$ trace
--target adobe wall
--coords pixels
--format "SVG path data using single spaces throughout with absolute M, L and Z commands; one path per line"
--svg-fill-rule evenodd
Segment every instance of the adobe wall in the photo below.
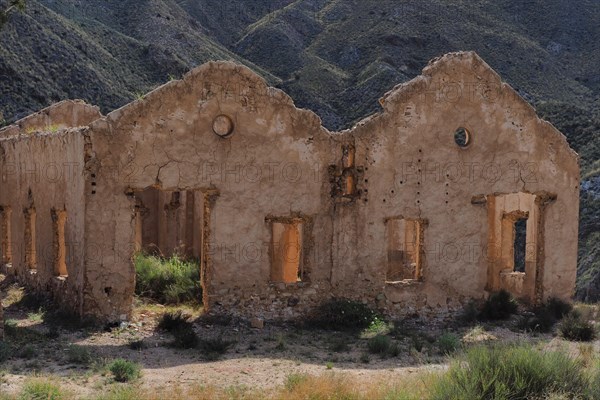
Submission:
M 330 216 L 331 188 L 326 168 L 341 156 L 331 152 L 331 144 L 338 139 L 321 127 L 319 118 L 311 112 L 296 109 L 289 97 L 279 90 L 267 87 L 265 82 L 247 69 L 230 63 L 209 63 L 193 71 L 182 80 L 170 83 L 140 100 L 110 114 L 91 126 L 91 142 L 95 159 L 96 194 L 86 191 L 87 208 L 93 210 L 112 205 L 100 216 L 88 212 L 86 238 L 104 250 L 132 243 L 135 227 L 133 193 L 152 186 L 165 191 L 182 190 L 195 191 L 197 201 L 203 205 L 198 225 L 206 224 L 203 252 L 205 300 L 209 307 L 221 307 L 226 311 L 262 309 L 271 317 L 288 315 L 291 311 L 286 304 L 297 302 L 308 307 L 329 294 L 330 256 L 327 244 L 331 239 L 332 223 Z M 126 248 L 116 254 L 107 255 L 97 265 L 87 265 L 88 283 L 85 297 L 97 300 L 89 312 L 126 314 L 129 309 L 116 307 L 130 298 L 134 283 L 130 249 Z M 307 223 L 304 254 L 305 282 L 286 289 L 284 284 L 270 284 L 271 218 L 290 218 L 295 216 L 305 218 Z M 213 121 L 221 114 L 230 116 L 234 125 L 233 133 L 226 140 L 213 133 Z M 279 297 L 280 290 L 288 293 Z
M 439 311 L 459 307 L 467 299 L 485 297 L 489 264 L 488 249 L 500 244 L 489 237 L 488 205 L 485 200 L 493 195 L 524 192 L 556 195 L 556 199 L 545 204 L 538 248 L 534 245 L 529 249 L 536 252 L 540 261 L 541 296 L 545 299 L 551 296 L 569 298 L 573 293 L 576 275 L 579 180 L 578 158 L 568 145 L 564 136 L 546 122 L 539 119 L 533 110 L 474 53 L 448 54 L 436 60 L 425 69 L 422 76 L 393 90 L 382 99 L 384 111 L 379 115 L 367 119 L 347 135 L 353 136 L 357 161 L 366 170 L 358 188 L 368 194 L 339 213 L 356 224 L 355 231 L 338 233 L 350 239 L 351 259 L 339 258 L 333 268 L 344 274 L 336 284 L 343 293 L 362 293 L 364 297 L 379 297 L 381 306 L 393 313 Z M 386 263 L 384 219 L 395 216 L 426 219 L 428 223 L 424 231 L 425 262 L 422 281 L 409 284 L 385 284 L 384 271 L 380 266 Z M 461 126 L 471 132 L 471 142 L 465 149 L 455 143 L 454 132 Z
M 196 222 L 203 227 L 201 238 L 205 303 L 210 310 L 271 318 L 290 317 L 303 313 L 331 295 L 359 299 L 392 314 L 435 313 L 459 308 L 470 298 L 483 298 L 490 289 L 490 265 L 496 262 L 486 252 L 497 245 L 491 231 L 489 199 L 499 194 L 532 193 L 544 199 L 539 241 L 532 246 L 540 261 L 534 302 L 553 296 L 568 298 L 573 290 L 576 266 L 579 167 L 577 158 L 560 133 L 544 121 L 473 52 L 446 55 L 428 66 L 421 77 L 395 88 L 382 99 L 383 112 L 366 119 L 352 130 L 334 134 L 324 130 L 315 114 L 295 108 L 290 98 L 279 90 L 267 87 L 264 81 L 245 68 L 228 63 L 209 63 L 96 122 L 91 127 L 92 168 L 88 172 L 95 184 L 86 190 L 87 209 L 103 211 L 87 213 L 86 238 L 104 252 L 94 265 L 87 265 L 88 281 L 85 292 L 87 312 L 126 316 L 135 279 L 130 260 L 136 229 L 135 193 L 150 187 L 166 191 L 193 191 L 204 207 Z M 387 256 L 386 221 L 395 218 L 420 219 L 423 223 L 423 265 L 420 280 L 386 283 Z M 272 222 L 302 221 L 302 282 L 287 284 L 270 282 L 273 251 Z M 231 118 L 234 132 L 224 139 L 214 132 L 221 114 Z M 469 130 L 471 143 L 463 149 L 454 142 L 454 133 L 459 126 Z M 344 193 L 347 180 L 356 186 L 348 193 Z
M 84 247 L 84 218 L 85 214 L 83 190 L 84 182 L 83 175 L 85 138 L 80 130 L 70 129 L 54 133 L 44 132 L 6 138 L 0 138 L 0 206 L 5 212 L 9 210 L 11 251 L 12 259 L 10 264 L 3 262 L 3 268 L 6 272 L 17 275 L 18 279 L 34 290 L 52 296 L 67 309 L 77 313 L 81 311 L 81 289 L 83 285 Z M 67 218 L 64 231 L 65 257 L 69 276 L 60 277 L 55 273 L 56 245 L 54 225 L 52 211 L 66 211 Z M 31 254 L 26 245 L 26 220 L 25 210 L 35 209 L 35 268 L 30 268 L 27 261 Z M 2 253 L 6 253 L 6 244 L 3 239 Z
M 81 100 L 64 100 L 39 111 L 24 118 L 0 130 L 0 138 L 13 136 L 21 133 L 28 134 L 40 131 L 49 131 L 56 132 L 62 129 L 75 127 L 86 126 L 102 116 L 97 106 L 90 105 Z
M 26 241 L 23 209 L 35 202 L 38 252 L 53 239 L 50 209 L 63 207 L 68 212 L 67 237 L 80 245 L 62 290 L 60 299 L 87 314 L 111 321 L 130 317 L 135 280 L 132 256 L 142 243 L 156 241 L 166 255 L 183 243 L 200 256 L 205 307 L 211 312 L 263 318 L 291 318 L 304 314 L 331 296 L 355 298 L 396 317 L 415 313 L 435 315 L 461 308 L 471 298 L 481 298 L 503 286 L 535 303 L 552 296 L 567 298 L 572 294 L 576 276 L 579 176 L 578 158 L 561 134 L 543 120 L 474 53 L 453 53 L 432 61 L 418 78 L 392 89 L 381 101 L 383 111 L 340 133 L 327 131 L 313 112 L 297 109 L 290 98 L 244 67 L 227 62 L 210 62 L 81 129 L 0 139 L 0 159 L 3 176 L 0 205 L 12 209 L 12 243 Z M 390 226 L 414 226 L 419 237 L 418 254 L 409 260 L 415 279 L 392 280 L 385 274 L 403 251 L 391 237 Z M 527 216 L 528 257 L 525 274 L 508 271 L 514 233 L 509 216 Z M 26 267 L 27 256 L 17 248 L 13 252 L 13 268 L 22 279 L 41 289 L 60 281 L 48 266 L 40 265 L 33 275 Z M 74 179 L 59 179 L 51 184 L 34 179 L 27 171 L 31 162 L 47 165 L 71 159 L 77 166 Z M 284 268 L 294 263 L 281 257 L 280 239 L 300 246 L 299 282 Z M 462 148 L 454 141 L 458 127 L 468 130 L 470 142 Z M 143 209 L 157 210 L 150 218 Z

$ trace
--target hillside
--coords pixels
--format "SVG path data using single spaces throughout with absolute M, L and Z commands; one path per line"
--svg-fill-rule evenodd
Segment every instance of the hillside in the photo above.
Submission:
M 13 14 L 0 35 L 0 111 L 8 123 L 61 99 L 81 98 L 98 105 L 106 112 L 125 104 L 150 89 L 208 60 L 227 59 L 246 64 L 273 84 L 287 91 L 299 106 L 312 109 L 319 114 L 329 129 L 346 128 L 378 108 L 377 99 L 396 84 L 416 77 L 431 58 L 455 50 L 474 50 L 543 115 L 568 136 L 569 142 L 580 155 L 583 175 L 587 179 L 582 186 L 580 273 L 579 295 L 590 300 L 600 299 L 600 263 L 594 261 L 600 253 L 597 218 L 600 209 L 594 176 L 600 174 L 600 50 L 600 2 L 593 0 L 526 2 L 514 0 L 478 0 L 474 1 L 422 0 L 230 0 L 30 0 L 25 14 Z

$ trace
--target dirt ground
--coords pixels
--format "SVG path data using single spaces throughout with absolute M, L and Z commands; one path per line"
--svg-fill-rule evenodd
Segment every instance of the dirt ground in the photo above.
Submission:
M 111 327 L 84 327 L 67 317 L 44 310 L 45 305 L 27 296 L 19 286 L 13 284 L 2 287 L 6 326 L 6 341 L 11 347 L 10 357 L 0 365 L 0 393 L 16 393 L 30 376 L 49 376 L 59 380 L 62 386 L 83 397 L 97 395 L 115 383 L 104 366 L 112 359 L 123 358 L 141 364 L 143 376 L 135 383 L 141 387 L 160 390 L 172 387 L 201 386 L 225 388 L 271 388 L 283 385 L 291 374 L 320 375 L 330 373 L 342 373 L 350 376 L 358 386 L 362 380 L 391 380 L 412 374 L 443 371 L 447 367 L 448 357 L 440 344 L 441 335 L 449 333 L 465 342 L 492 340 L 515 342 L 525 341 L 538 343 L 542 346 L 560 347 L 565 344 L 549 335 L 533 335 L 518 331 L 510 323 L 480 326 L 459 324 L 455 321 L 438 321 L 424 326 L 422 321 L 415 319 L 385 324 L 377 329 L 390 336 L 396 351 L 383 356 L 370 353 L 367 345 L 369 338 L 381 332 L 373 331 L 356 334 L 299 328 L 293 325 L 267 323 L 263 329 L 252 329 L 247 322 L 201 317 L 201 308 L 186 308 L 195 318 L 194 329 L 201 339 L 219 338 L 231 344 L 226 352 L 216 357 L 208 355 L 200 349 L 180 350 L 172 347 L 173 335 L 156 328 L 160 317 L 170 309 L 157 305 L 138 303 L 132 321 Z M 70 354 L 72 345 L 79 346 L 91 359 L 82 361 Z M 142 349 L 132 349 L 131 343 L 140 341 Z

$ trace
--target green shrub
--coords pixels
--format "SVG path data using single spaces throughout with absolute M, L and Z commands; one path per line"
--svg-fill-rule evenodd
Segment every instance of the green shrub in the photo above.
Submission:
M 225 340 L 220 336 L 215 338 L 202 339 L 199 344 L 199 346 L 203 353 L 203 356 L 208 360 L 215 360 L 219 359 L 221 355 L 225 354 L 230 347 L 233 343 L 233 342 Z
M 334 352 L 339 353 L 341 353 L 346 352 L 350 350 L 350 347 L 347 340 L 344 338 L 333 338 L 330 345 L 329 349 Z
M 400 355 L 401 351 L 401 349 L 398 343 L 392 343 L 389 348 L 388 351 L 388 355 L 392 357 L 396 357 Z
M 162 317 L 158 325 L 158 329 L 164 330 L 172 333 L 174 337 L 174 341 L 172 342 L 172 346 L 177 348 L 188 349 L 196 347 L 198 344 L 199 339 L 193 328 L 193 324 L 188 320 L 192 317 L 180 310 L 180 311 L 169 313 L 165 313 Z
M 556 323 L 560 320 L 572 310 L 571 304 L 554 297 L 549 299 L 546 303 L 534 309 L 532 315 L 526 315 L 521 318 L 518 326 L 522 329 L 533 332 L 538 332 L 543 333 L 550 332 Z
M 375 354 L 380 354 L 382 355 L 387 353 L 391 345 L 391 341 L 390 337 L 382 335 L 378 335 L 368 340 L 367 347 L 370 353 Z
M 91 363 L 92 359 L 92 355 L 88 349 L 82 346 L 76 345 L 70 345 L 67 351 L 68 361 L 74 364 L 78 364 L 87 365 Z
M 275 347 L 275 349 L 279 351 L 283 351 L 287 348 L 285 338 L 282 334 L 278 335 L 276 339 L 277 343 L 277 344 Z
M 184 261 L 179 256 L 175 255 L 168 259 L 141 254 L 135 256 L 136 282 L 136 294 L 140 296 L 150 298 L 164 304 L 178 304 L 193 301 L 200 301 L 202 296 L 202 291 L 200 283 L 200 269 L 197 263 Z
M 576 341 L 591 341 L 597 336 L 593 325 L 588 321 L 582 318 L 580 314 L 572 310 L 560 323 L 559 328 L 560 335 L 567 340 Z
M 551 297 L 553 298 L 548 299 L 544 306 L 544 307 L 549 313 L 553 315 L 556 320 L 560 320 L 571 312 L 573 308 L 571 304 L 560 299 L 555 297 Z
M 192 323 L 190 321 L 191 316 L 183 311 L 180 310 L 175 312 L 170 312 L 163 314 L 161 318 L 157 327 L 158 329 L 170 332 L 181 329 L 188 326 L 192 326 Z
M 141 367 L 136 363 L 127 360 L 121 359 L 117 359 L 112 361 L 108 366 L 109 371 L 113 374 L 114 380 L 118 382 L 128 382 L 137 379 L 141 376 Z
M 19 330 L 17 321 L 13 319 L 6 319 L 4 322 L 4 330 L 5 336 L 9 336 L 13 337 L 17 335 L 18 331 Z
M 474 323 L 478 319 L 480 311 L 477 304 L 474 300 L 470 300 L 464 307 L 460 315 L 460 319 L 463 323 L 468 324 Z
M 391 329 L 389 324 L 385 322 L 381 317 L 375 316 L 372 321 L 367 328 L 365 328 L 362 334 L 362 338 L 367 338 L 372 337 L 378 335 L 384 335 L 390 333 Z
M 53 326 L 50 326 L 44 334 L 45 338 L 50 340 L 54 340 L 59 338 L 60 336 L 60 332 L 57 327 Z
M 441 353 L 447 355 L 454 353 L 460 346 L 460 338 L 456 335 L 452 333 L 445 333 L 437 340 L 437 345 Z
M 199 341 L 198 336 L 194 330 L 192 324 L 188 325 L 184 325 L 172 331 L 174 338 L 172 345 L 173 347 L 183 349 L 189 349 L 194 348 L 198 345 Z
M 418 352 L 422 352 L 425 347 L 426 347 L 427 343 L 427 342 L 421 335 L 417 333 L 412 333 L 414 334 L 409 335 L 410 343 L 411 341 L 411 346 Z
M 481 318 L 489 320 L 501 320 L 508 319 L 513 314 L 517 312 L 518 304 L 511 294 L 504 290 L 492 294 L 485 302 L 482 308 L 480 316 Z
M 8 343 L 4 341 L 0 341 L 0 362 L 3 362 L 9 359 L 13 356 L 13 350 L 12 346 Z
M 58 400 L 65 399 L 68 397 L 63 392 L 59 386 L 45 379 L 32 379 L 25 382 L 18 398 L 20 400 Z
M 377 314 L 366 305 L 359 302 L 346 299 L 333 299 L 320 305 L 315 311 L 308 321 L 311 326 L 323 329 L 345 331 L 350 331 L 361 330 L 370 327 L 372 323 L 380 319 Z
M 544 307 L 541 307 L 534 310 L 532 314 L 528 315 L 523 315 L 520 319 L 518 323 L 519 328 L 527 331 L 543 333 L 550 332 L 554 326 L 556 324 L 557 320 L 554 315 L 551 311 Z
M 298 386 L 307 381 L 309 377 L 307 374 L 299 373 L 293 373 L 289 375 L 288 375 L 286 379 L 285 386 L 288 391 L 292 391 L 298 387 Z
M 590 386 L 582 364 L 559 352 L 541 352 L 525 346 L 498 346 L 490 347 L 478 346 L 468 350 L 464 358 L 456 360 L 445 375 L 438 379 L 433 386 L 431 400 L 453 400 L 474 399 L 489 400 L 530 399 L 541 399 L 557 392 L 571 398 L 583 396 Z
M 130 349 L 140 351 L 148 348 L 146 342 L 142 339 L 138 340 L 134 340 L 130 341 L 129 346 Z
M 37 352 L 36 348 L 32 345 L 25 345 L 19 352 L 19 357 L 25 359 L 31 359 L 35 356 Z
M 590 389 L 588 394 L 588 398 L 595 400 L 600 400 L 600 361 L 597 361 L 591 373 L 590 382 Z
M 146 398 L 144 395 L 145 393 L 140 388 L 136 387 L 138 385 L 115 385 L 117 386 L 108 387 L 104 390 L 103 394 L 93 399 L 96 400 L 138 400 Z

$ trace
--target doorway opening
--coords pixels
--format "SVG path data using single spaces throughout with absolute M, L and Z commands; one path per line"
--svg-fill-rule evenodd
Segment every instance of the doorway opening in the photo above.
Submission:
M 204 196 L 200 191 L 188 190 L 163 190 L 151 187 L 134 193 L 135 202 L 134 219 L 135 238 L 134 243 L 136 252 L 134 259 L 136 274 L 136 294 L 141 299 L 152 301 L 164 305 L 198 305 L 202 303 L 201 263 L 203 240 L 203 230 Z

